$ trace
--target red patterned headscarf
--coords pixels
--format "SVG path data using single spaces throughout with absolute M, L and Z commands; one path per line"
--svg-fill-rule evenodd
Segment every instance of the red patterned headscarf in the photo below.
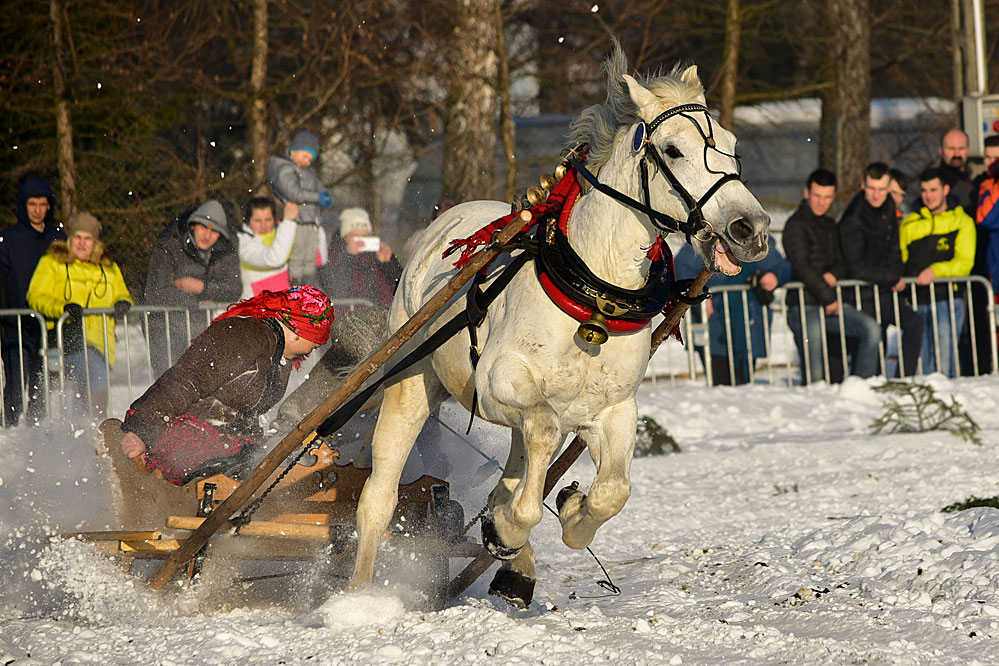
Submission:
M 237 302 L 215 318 L 213 322 L 232 317 L 249 317 L 278 319 L 299 336 L 322 346 L 328 341 L 334 317 L 334 312 L 329 298 L 319 289 L 306 285 L 302 285 L 278 292 L 263 291 L 257 296 Z

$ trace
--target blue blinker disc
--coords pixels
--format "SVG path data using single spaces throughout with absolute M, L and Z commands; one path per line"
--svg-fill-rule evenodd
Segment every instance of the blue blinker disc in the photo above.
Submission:
M 645 122 L 639 122 L 633 136 L 633 151 L 637 152 L 641 150 L 644 144 L 646 137 L 646 126 Z

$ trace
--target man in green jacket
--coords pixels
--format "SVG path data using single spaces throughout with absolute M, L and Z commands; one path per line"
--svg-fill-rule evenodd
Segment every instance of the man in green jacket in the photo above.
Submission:
M 899 231 L 901 250 L 905 276 L 915 277 L 917 310 L 925 323 L 921 356 L 923 373 L 928 374 L 938 369 L 953 378 L 956 374 L 954 349 L 963 324 L 964 316 L 963 291 L 950 284 L 938 284 L 934 289 L 935 303 L 931 299 L 930 284 L 937 278 L 969 276 L 974 262 L 976 242 L 975 223 L 960 206 L 947 211 L 947 199 L 950 189 L 945 183 L 939 168 L 928 168 L 920 175 L 920 188 L 923 207 L 904 218 Z

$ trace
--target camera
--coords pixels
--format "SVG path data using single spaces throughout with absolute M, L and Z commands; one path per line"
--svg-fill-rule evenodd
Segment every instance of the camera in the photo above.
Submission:
M 380 238 L 375 236 L 367 236 L 358 238 L 360 245 L 360 252 L 376 252 L 380 250 L 381 244 Z

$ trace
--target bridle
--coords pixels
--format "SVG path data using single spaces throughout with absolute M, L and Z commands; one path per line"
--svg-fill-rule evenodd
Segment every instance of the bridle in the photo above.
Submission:
M 664 232 L 681 232 L 687 236 L 705 240 L 719 235 L 703 216 L 703 206 L 726 183 L 733 180 L 741 182 L 741 165 L 738 155 L 726 153 L 718 149 L 714 137 L 714 125 L 706 106 L 694 103 L 673 107 L 660 114 L 647 125 L 643 120 L 637 124 L 632 138 L 632 151 L 641 154 L 642 192 L 644 203 L 599 182 L 596 176 L 585 167 L 579 157 L 577 150 L 570 151 L 567 160 L 595 189 L 629 207 L 648 216 L 655 227 Z M 653 132 L 666 120 L 677 115 L 687 119 L 696 127 L 704 142 L 703 160 L 706 171 L 720 177 L 696 200 L 680 182 L 650 139 Z M 647 163 L 651 160 L 683 201 L 688 210 L 687 220 L 680 220 L 652 208 L 649 184 L 649 167 Z M 709 149 L 735 160 L 738 170 L 734 173 L 711 169 L 708 163 Z M 707 120 L 708 132 L 689 114 L 703 112 Z M 707 239 L 698 236 L 707 228 Z

